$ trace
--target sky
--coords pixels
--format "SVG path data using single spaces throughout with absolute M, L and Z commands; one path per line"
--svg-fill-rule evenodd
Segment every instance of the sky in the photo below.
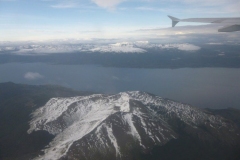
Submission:
M 203 17 L 240 17 L 240 0 L 0 0 L 0 41 L 26 41 L 35 40 L 39 41 L 54 40 L 62 40 L 71 39 L 88 40 L 100 38 L 110 39 L 115 38 L 129 38 L 136 37 L 136 39 L 145 39 L 172 34 L 209 33 L 217 32 L 217 28 L 210 25 L 203 29 L 194 27 L 184 28 L 185 23 L 178 24 L 180 27 L 176 29 L 171 27 L 171 21 L 166 15 L 171 15 L 180 18 Z

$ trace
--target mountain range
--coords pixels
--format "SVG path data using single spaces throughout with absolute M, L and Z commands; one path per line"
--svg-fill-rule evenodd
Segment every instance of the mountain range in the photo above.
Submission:
M 201 109 L 196 107 L 160 97 L 149 93 L 138 91 L 123 92 L 115 94 L 100 94 L 75 91 L 58 86 L 37 86 L 23 85 L 11 83 L 2 83 L 0 86 L 0 128 L 1 132 L 0 137 L 0 159 L 21 159 L 52 160 L 56 159 L 67 160 L 77 159 L 102 160 L 114 159 L 119 160 L 127 160 L 136 159 L 136 160 L 175 159 L 240 159 L 240 111 L 232 108 L 218 110 L 208 109 Z

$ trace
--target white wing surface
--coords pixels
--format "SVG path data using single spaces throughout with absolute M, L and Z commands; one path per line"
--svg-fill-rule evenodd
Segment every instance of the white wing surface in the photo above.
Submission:
M 179 19 L 171 16 L 167 16 L 172 20 L 172 27 L 177 26 L 175 25 L 179 22 L 187 22 L 204 23 L 220 23 L 224 25 L 224 27 L 217 30 L 220 32 L 229 32 L 240 31 L 240 17 L 232 18 L 193 18 L 183 19 Z

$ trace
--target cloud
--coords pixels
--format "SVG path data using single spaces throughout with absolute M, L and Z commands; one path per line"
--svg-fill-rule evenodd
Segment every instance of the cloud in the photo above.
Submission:
M 116 76 L 112 76 L 112 80 L 118 81 L 119 79 L 120 81 L 120 78 Z
M 190 44 L 181 44 L 176 47 L 180 50 L 187 51 L 196 51 L 201 49 L 201 47 Z
M 91 0 L 100 7 L 109 9 L 113 9 L 119 4 L 127 0 Z
M 217 42 L 211 42 L 206 44 L 210 45 L 223 45 L 223 43 Z
M 163 49 L 176 49 L 184 51 L 196 51 L 201 49 L 201 47 L 191 44 L 185 43 L 181 44 L 161 44 L 153 45 L 150 47 L 155 47 L 155 48 L 157 47 Z
M 36 72 L 27 72 L 24 76 L 25 79 L 30 80 L 35 80 L 44 78 L 44 76 Z
M 4 2 L 8 2 L 17 1 L 15 0 L 0 0 L 1 3 L 1 1 Z
M 8 46 L 3 49 L 3 50 L 7 51 L 11 51 L 15 50 L 15 47 L 8 47 Z
M 135 45 L 134 43 L 128 42 L 120 42 L 122 43 L 118 43 L 106 45 L 99 46 L 95 48 L 91 49 L 90 50 L 90 51 L 95 52 L 107 52 L 124 53 L 143 53 L 147 51 L 143 49 L 136 46 Z
M 53 8 L 60 9 L 74 8 L 78 8 L 82 5 L 79 4 L 81 4 L 80 2 L 82 1 L 78 0 L 43 0 L 46 1 L 51 1 L 55 2 L 55 4 L 50 6 Z
M 50 7 L 55 8 L 61 9 L 68 8 L 76 8 L 78 5 L 75 3 L 61 3 L 59 4 L 53 5 Z
M 70 53 L 75 51 L 79 51 L 82 50 L 81 45 L 80 46 L 62 45 L 23 45 L 25 46 L 21 46 L 17 47 L 17 51 L 12 52 L 13 54 L 20 55 L 45 55 L 59 53 Z
M 4 47 L 1 47 L 0 45 L 0 54 L 3 52 L 8 51 L 6 52 L 11 52 L 17 50 L 15 49 L 17 48 L 8 46 Z
M 186 4 L 188 7 L 189 8 L 194 7 L 201 8 L 201 10 L 206 8 L 209 10 L 213 10 L 224 13 L 234 12 L 235 13 L 239 13 L 240 4 L 239 0 L 200 0 L 169 0 L 172 2 L 178 2 L 182 4 Z M 212 8 L 207 8 L 209 7 L 211 7 Z
M 81 6 L 84 4 L 79 2 L 82 2 L 78 0 L 63 0 L 61 1 L 60 2 L 60 3 L 53 5 L 50 6 L 53 8 L 61 9 L 70 8 L 80 8 L 85 7 L 87 6 Z M 115 9 L 116 6 L 125 1 L 127 0 L 91 0 L 93 3 L 102 8 L 108 9 L 112 10 Z M 89 8 L 93 9 L 95 7 L 91 6 L 89 6 L 86 8 L 90 9 Z
M 193 44 L 185 43 L 176 43 L 178 42 L 172 43 L 151 43 L 148 41 L 132 41 L 128 42 L 121 42 L 113 43 L 109 42 L 99 43 L 94 42 L 84 43 L 75 43 L 73 42 L 69 44 L 63 44 L 63 42 L 56 42 L 56 44 L 49 45 L 39 44 L 32 44 L 16 46 L 15 44 L 15 49 L 6 53 L 11 54 L 26 56 L 41 56 L 53 54 L 59 54 L 78 53 L 82 52 L 89 53 L 99 52 L 104 53 L 147 53 L 149 50 L 154 49 L 160 49 L 158 50 L 165 49 L 178 49 L 184 51 L 194 51 L 199 50 L 202 48 Z M 0 53 L 2 52 L 4 53 L 1 48 L 1 45 L 0 47 Z M 214 43 L 208 43 L 211 44 L 216 44 Z M 4 50 L 5 48 L 6 47 L 2 47 Z M 97 40 L 98 42 L 101 40 Z
M 143 5 L 134 8 L 138 10 L 149 11 L 154 11 L 163 12 L 167 14 L 171 13 L 176 15 L 177 14 L 181 13 L 181 14 L 197 16 L 200 17 L 212 15 L 210 16 L 214 17 L 223 16 L 223 17 L 228 15 L 231 17 L 235 15 L 230 15 L 231 14 L 239 15 L 240 1 L 238 0 L 163 0 L 158 2 L 160 5 L 161 3 L 163 7 L 159 7 L 156 5 L 151 5 L 154 4 L 154 2 L 157 4 L 157 0 L 153 1 L 145 1 L 150 3 L 146 6 L 147 5 Z
M 225 4 L 236 3 L 239 1 L 237 0 L 200 0 L 202 1 L 198 0 L 169 0 L 172 2 L 177 2 L 189 4 L 195 4 L 203 6 L 216 6 Z
M 113 43 L 103 44 L 97 44 L 93 42 L 89 44 L 86 44 L 80 43 L 72 45 L 73 44 L 64 44 L 46 45 L 40 44 L 42 45 L 22 45 L 18 47 L 13 51 L 12 50 L 11 54 L 22 55 L 27 55 L 31 56 L 44 55 L 54 54 L 63 53 L 84 52 L 95 52 L 116 53 L 143 53 L 147 51 L 143 49 L 141 49 L 145 46 L 147 46 L 146 42 L 139 41 L 139 42 L 132 43 L 134 42 L 123 42 L 117 43 L 111 44 Z
M 219 5 L 232 3 L 236 3 L 240 1 L 236 0 L 200 0 L 202 1 L 196 0 L 183 0 L 185 3 L 193 3 L 205 5 L 210 5 L 214 6 Z M 183 1 L 181 0 L 179 0 L 181 1 Z

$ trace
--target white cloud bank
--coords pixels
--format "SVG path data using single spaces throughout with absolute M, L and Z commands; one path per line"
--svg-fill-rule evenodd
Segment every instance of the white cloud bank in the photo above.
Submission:
M 181 44 L 177 45 L 177 47 L 179 50 L 188 51 L 196 51 L 202 49 L 198 46 L 197 46 L 190 44 Z
M 147 53 L 149 49 L 157 49 L 161 50 L 168 49 L 176 49 L 184 51 L 196 51 L 201 49 L 201 47 L 191 44 L 188 43 L 164 44 L 149 43 L 148 41 L 137 41 L 133 42 L 120 42 L 116 43 L 100 44 L 93 44 L 95 43 L 85 44 L 82 43 L 78 44 L 61 44 L 43 45 L 45 44 L 37 45 L 21 45 L 17 47 L 17 46 L 12 50 L 10 50 L 11 52 L 5 47 L 0 47 L 0 54 L 3 53 L 8 53 L 18 55 L 29 55 L 33 56 L 40 55 L 44 55 L 62 53 L 84 52 L 89 52 L 89 53 L 93 52 L 112 53 Z M 12 47 L 7 47 L 7 48 L 11 48 Z
M 25 79 L 30 80 L 35 80 L 44 78 L 44 76 L 36 72 L 27 72 L 24 76 Z
M 99 46 L 95 48 L 91 49 L 90 50 L 90 51 L 95 52 L 107 52 L 124 53 L 143 53 L 147 51 L 134 45 L 134 43 L 124 42 L 121 43 L 111 44 L 104 46 Z
M 137 42 L 139 43 L 135 43 L 139 46 L 143 48 L 152 48 L 167 49 L 176 49 L 184 51 L 196 51 L 201 49 L 201 47 L 191 44 L 187 43 L 179 44 L 148 44 L 145 42 L 146 43 L 140 42 L 142 43 Z

